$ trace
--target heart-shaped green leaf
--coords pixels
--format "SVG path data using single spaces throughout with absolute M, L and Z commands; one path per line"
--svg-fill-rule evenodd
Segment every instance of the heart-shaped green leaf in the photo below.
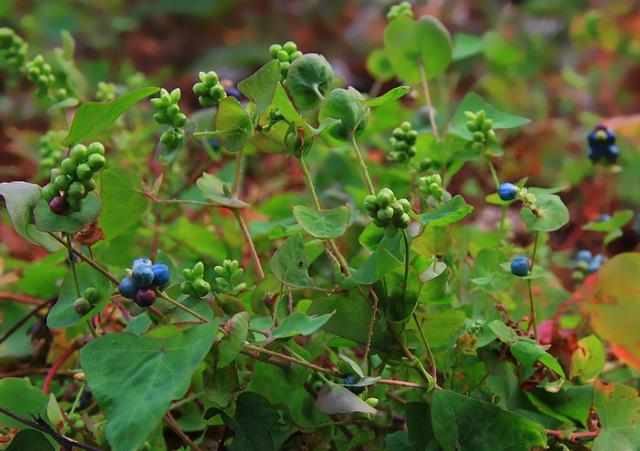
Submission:
M 250 116 L 244 109 L 238 100 L 233 97 L 229 96 L 223 99 L 219 104 L 215 120 L 216 133 L 220 138 L 225 148 L 231 152 L 236 152 L 241 150 L 246 144 L 253 134 L 253 125 Z
M 334 209 L 318 211 L 314 209 L 303 206 L 295 206 L 293 209 L 293 214 L 298 223 L 306 232 L 315 237 L 321 239 L 331 239 L 339 237 L 343 235 L 347 229 L 350 218 L 350 212 L 348 207 L 344 206 L 338 207 Z
M 280 82 L 281 76 L 279 62 L 276 60 L 272 60 L 264 65 L 249 77 L 238 83 L 238 88 L 245 96 L 253 101 L 256 105 L 256 116 L 260 116 L 271 105 L 276 88 Z
M 521 216 L 530 231 L 551 232 L 559 229 L 568 223 L 569 219 L 569 213 L 567 208 L 559 196 L 538 191 L 534 187 L 528 190 L 536 196 L 536 212 L 524 207 L 521 211 Z
M 301 235 L 297 234 L 289 238 L 276 252 L 271 259 L 270 266 L 276 278 L 283 283 L 292 287 L 303 288 L 314 286 L 308 272 L 308 268 L 309 264 L 305 252 L 305 248 L 304 241 Z
M 325 325 L 331 318 L 335 312 L 321 315 L 311 315 L 311 316 L 298 312 L 294 312 L 294 313 L 286 317 L 278 327 L 272 331 L 272 337 L 275 339 L 287 338 L 299 335 L 309 336 Z

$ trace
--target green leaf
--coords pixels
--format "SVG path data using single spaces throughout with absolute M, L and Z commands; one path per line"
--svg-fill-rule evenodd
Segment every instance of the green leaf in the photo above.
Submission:
M 309 336 L 324 326 L 331 318 L 335 312 L 322 315 L 308 315 L 299 312 L 295 312 L 285 318 L 282 322 L 272 333 L 272 338 L 277 339 L 288 338 L 300 335 Z
M 346 388 L 340 385 L 334 384 L 325 384 L 320 391 L 317 396 L 315 404 L 318 409 L 322 412 L 329 415 L 354 413 L 356 412 L 370 414 L 376 414 L 377 410 L 372 407 Z
M 342 236 L 345 232 L 348 226 L 351 214 L 349 208 L 345 206 L 338 207 L 333 209 L 318 211 L 314 209 L 303 206 L 295 206 L 293 209 L 293 214 L 296 220 L 303 230 L 315 238 L 324 239 L 332 239 Z
M 507 129 L 520 127 L 530 122 L 529 119 L 500 111 L 490 104 L 485 101 L 482 97 L 470 91 L 458 106 L 449 126 L 449 132 L 459 136 L 467 140 L 471 140 L 472 136 L 466 126 L 467 119 L 465 115 L 466 111 L 476 112 L 483 110 L 488 118 L 492 120 L 494 129 Z
M 9 411 L 24 418 L 29 419 L 36 417 L 46 418 L 46 410 L 48 402 L 48 397 L 42 393 L 40 389 L 34 387 L 28 379 L 7 377 L 0 380 L 0 406 Z M 25 428 L 24 424 L 4 415 L 0 414 L 0 425 L 6 427 Z
M 57 232 L 74 233 L 79 231 L 87 225 L 95 221 L 100 213 L 101 207 L 100 201 L 96 194 L 92 192 L 87 195 L 82 201 L 80 211 L 65 215 L 58 215 L 52 212 L 44 199 L 39 200 L 34 210 L 35 222 L 37 228 L 43 232 Z
M 159 91 L 159 87 L 143 87 L 128 92 L 116 99 L 110 102 L 87 102 L 81 105 L 76 112 L 69 132 L 65 140 L 66 146 L 88 141 L 95 138 L 101 133 L 107 131 L 123 113 L 145 98 Z
M 600 419 L 601 427 L 600 433 L 594 442 L 593 451 L 634 451 L 640 448 L 640 399 L 635 388 L 620 384 L 613 385 L 597 382 L 595 386 L 595 395 L 594 399 L 595 409 Z
M 622 235 L 622 228 L 632 219 L 634 214 L 632 210 L 622 210 L 614 213 L 614 214 L 610 219 L 603 221 L 598 220 L 587 224 L 582 227 L 586 230 L 606 233 L 604 243 L 607 244 Z
M 433 211 L 427 212 L 420 215 L 420 220 L 423 225 L 428 225 L 438 227 L 449 225 L 460 221 L 463 219 L 473 211 L 473 206 L 467 204 L 461 195 L 457 195 Z
M 489 31 L 483 36 L 482 41 L 485 58 L 495 64 L 502 66 L 506 68 L 515 66 L 524 62 L 526 55 L 524 51 L 509 41 L 497 31 Z
M 569 211 L 559 196 L 553 194 L 549 194 L 539 191 L 535 188 L 529 188 L 529 191 L 536 196 L 536 207 L 538 214 L 535 214 L 530 208 L 522 208 L 521 213 L 521 218 L 530 231 L 549 232 L 558 230 L 569 222 Z
M 278 420 L 278 414 L 265 398 L 256 393 L 250 392 L 243 392 L 237 399 L 235 417 L 232 418 L 223 413 L 223 418 L 225 422 L 234 432 L 234 438 L 229 450 L 232 451 L 275 451 L 274 441 L 272 432 Z
M 271 105 L 275 91 L 281 79 L 280 66 L 278 60 L 272 60 L 264 65 L 248 78 L 238 83 L 238 88 L 245 96 L 253 101 L 256 105 L 256 116 L 260 116 Z
M 21 431 L 14 437 L 6 451 L 25 451 L 29 450 L 46 451 L 54 451 L 54 449 L 43 433 L 32 429 L 29 429 Z
M 461 33 L 454 34 L 453 43 L 453 53 L 452 57 L 455 62 L 478 54 L 482 52 L 484 48 L 484 42 L 482 37 Z
M 77 293 L 73 276 L 71 271 L 68 272 L 65 278 L 57 301 L 47 315 L 47 326 L 50 328 L 63 328 L 71 326 L 78 323 L 82 319 L 88 319 L 100 312 L 110 299 L 112 291 L 111 282 L 100 273 L 87 264 L 81 263 L 76 263 L 77 276 L 81 294 L 87 288 L 92 287 L 96 288 L 100 295 L 100 301 L 86 314 L 82 316 L 78 315 L 73 306 L 74 301 L 79 297 Z
M 383 82 L 390 80 L 394 75 L 393 68 L 389 59 L 383 49 L 374 49 L 369 55 L 366 62 L 366 66 L 369 73 L 377 80 Z
M 295 108 L 286 91 L 283 87 L 281 83 L 279 83 L 276 88 L 273 100 L 273 107 L 278 109 L 287 121 L 299 126 L 304 126 L 306 122 L 305 121 Z
M 0 194 L 4 199 L 9 216 L 16 232 L 24 238 L 36 244 L 38 244 L 52 251 L 60 248 L 60 244 L 47 234 L 39 230 L 32 224 L 33 220 L 32 210 L 40 199 L 40 187 L 37 185 L 19 181 L 14 182 L 0 183 Z
M 227 323 L 225 327 L 228 331 L 219 343 L 218 348 L 219 353 L 218 362 L 218 367 L 223 368 L 227 366 L 235 360 L 243 348 L 248 335 L 249 325 L 249 312 L 241 312 L 234 315 Z
M 416 83 L 420 81 L 420 64 L 424 67 L 425 74 L 429 79 L 443 74 L 452 59 L 452 47 L 450 35 L 446 29 L 435 17 L 425 16 L 417 20 L 407 17 L 399 17 L 390 22 L 385 29 L 384 34 L 385 51 L 397 76 L 407 83 Z
M 202 192 L 204 197 L 221 206 L 232 208 L 244 208 L 248 207 L 248 204 L 226 193 L 224 183 L 217 177 L 211 174 L 205 173 L 196 181 L 197 188 Z
M 571 378 L 579 378 L 584 381 L 588 381 L 597 377 L 603 369 L 606 362 L 606 351 L 601 341 L 594 335 L 590 335 L 579 340 L 576 349 L 571 356 L 571 363 L 570 374 Z
M 388 273 L 404 263 L 404 247 L 402 235 L 401 233 L 396 232 L 391 235 L 385 235 L 378 247 L 367 259 L 361 267 L 353 273 L 352 278 L 357 284 L 364 285 L 369 285 L 374 283 Z
M 538 447 L 545 448 L 547 443 L 546 434 L 543 426 L 517 414 L 503 410 L 493 404 L 470 398 L 448 390 L 436 390 L 432 397 L 431 420 L 434 433 L 436 439 L 444 451 L 470 450 L 477 451 L 499 451 L 530 450 Z
M 192 374 L 211 348 L 217 327 L 216 322 L 193 327 L 185 331 L 179 332 L 172 328 L 164 329 L 165 334 L 159 337 L 139 336 L 127 333 L 111 333 L 92 340 L 80 351 L 80 363 L 86 374 L 89 387 L 101 408 L 105 411 L 107 420 L 106 436 L 114 451 L 127 451 L 138 449 L 161 421 L 171 402 L 184 396 L 189 386 Z
M 110 167 L 102 173 L 101 193 L 102 207 L 99 223 L 107 238 L 112 239 L 128 231 L 141 220 L 148 203 L 147 199 L 138 190 L 138 184 L 139 176 L 118 167 Z
M 270 266 L 275 277 L 281 282 L 289 286 L 297 288 L 308 288 L 314 285 L 308 273 L 308 268 L 309 264 L 305 254 L 305 248 L 304 241 L 301 235 L 294 235 L 287 240 L 276 252 L 271 259 Z
M 229 96 L 223 99 L 219 104 L 217 113 L 215 119 L 215 128 L 226 150 L 233 152 L 241 151 L 253 134 L 253 125 L 250 116 L 244 109 L 238 100 L 233 97 Z
M 5 363 L 17 359 L 30 357 L 33 351 L 33 346 L 31 340 L 30 331 L 36 322 L 36 318 L 31 318 L 14 332 L 5 340 L 0 345 L 0 362 Z M 6 333 L 28 314 L 28 310 L 22 305 L 12 302 L 7 302 L 8 300 L 0 297 L 0 308 L 0 317 L 2 320 L 0 323 L 0 337 Z
M 395 101 L 403 97 L 408 94 L 412 89 L 408 86 L 399 86 L 389 90 L 384 94 L 380 96 L 366 100 L 367 105 L 372 108 L 381 106 L 389 102 Z
M 435 440 L 431 424 L 429 406 L 428 404 L 421 402 L 410 402 L 405 405 L 407 425 L 408 434 L 408 438 L 415 450 L 430 450 L 436 448 Z

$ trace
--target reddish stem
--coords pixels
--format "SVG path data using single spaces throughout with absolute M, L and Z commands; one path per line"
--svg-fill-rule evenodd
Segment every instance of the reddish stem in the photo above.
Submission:
M 55 376 L 58 371 L 71 356 L 77 350 L 82 347 L 83 343 L 78 341 L 74 341 L 70 347 L 55 361 L 47 373 L 43 385 L 42 390 L 44 394 L 49 394 L 50 390 L 50 386 Z
M 31 305 L 39 305 L 46 301 L 40 299 L 32 297 L 27 295 L 9 292 L 4 292 L 4 291 L 0 293 L 0 300 L 8 300 L 13 301 L 24 304 Z

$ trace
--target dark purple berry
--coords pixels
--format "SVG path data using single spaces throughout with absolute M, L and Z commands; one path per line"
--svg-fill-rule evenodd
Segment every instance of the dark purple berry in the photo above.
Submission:
M 152 289 L 141 289 L 137 291 L 134 301 L 137 305 L 141 307 L 149 307 L 155 302 L 156 298 L 156 292 Z
M 55 196 L 49 203 L 49 207 L 52 212 L 57 215 L 63 215 L 68 212 L 69 206 L 66 200 L 63 196 Z

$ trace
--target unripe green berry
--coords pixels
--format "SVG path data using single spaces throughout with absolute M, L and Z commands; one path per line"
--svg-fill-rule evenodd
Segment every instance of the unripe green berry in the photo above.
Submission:
M 78 164 L 83 162 L 86 161 L 87 155 L 88 154 L 87 147 L 81 144 L 77 144 L 71 149 L 70 153 L 70 157 L 74 162 Z
M 78 165 L 76 169 L 76 174 L 79 180 L 86 181 L 84 180 L 89 180 L 93 175 L 93 171 L 89 165 L 85 163 L 83 163 Z
M 60 163 L 60 168 L 64 174 L 71 176 L 75 174 L 76 169 L 77 165 L 75 161 L 71 158 L 66 158 Z
M 83 297 L 87 299 L 91 304 L 96 304 L 100 299 L 100 294 L 98 291 L 95 287 L 87 287 L 83 293 Z
M 105 155 L 105 149 L 102 143 L 98 142 L 94 142 L 88 145 L 87 151 L 89 155 L 97 154 L 101 155 Z
M 292 53 L 298 50 L 296 43 L 292 41 L 288 41 L 281 47 L 288 53 Z
M 92 308 L 92 307 L 88 300 L 83 297 L 79 297 L 74 301 L 73 306 L 73 307 L 77 314 L 82 316 L 88 313 Z
M 76 181 L 72 183 L 71 183 L 67 191 L 67 196 L 68 194 L 69 198 L 74 198 L 79 199 L 83 198 L 86 193 L 86 190 L 85 186 L 80 182 Z
M 58 191 L 53 184 L 48 184 L 42 188 L 41 193 L 43 198 L 48 202 L 52 200 L 57 194 L 58 196 Z
M 98 171 L 104 167 L 106 163 L 105 157 L 100 154 L 91 154 L 88 159 L 88 164 L 91 168 L 94 171 Z
M 277 58 L 278 54 L 282 49 L 282 46 L 278 44 L 272 44 L 269 49 L 269 51 L 271 55 L 273 58 Z
M 71 182 L 71 180 L 68 176 L 64 175 L 58 175 L 53 181 L 53 185 L 58 191 L 62 191 L 66 190 Z

